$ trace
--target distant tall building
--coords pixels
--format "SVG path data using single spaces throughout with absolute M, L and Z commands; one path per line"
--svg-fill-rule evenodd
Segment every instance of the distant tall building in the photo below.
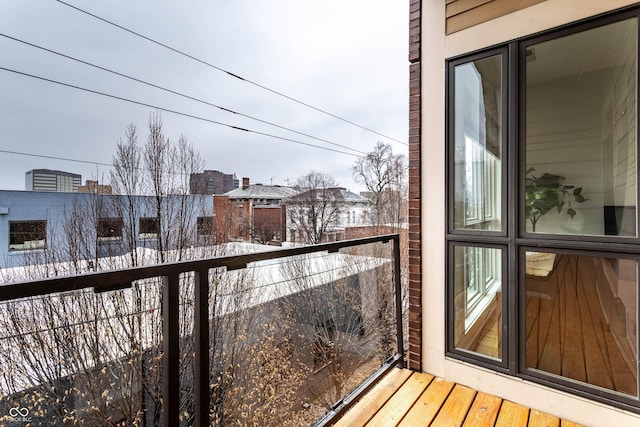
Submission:
M 190 194 L 223 194 L 233 190 L 239 188 L 239 181 L 235 174 L 225 174 L 219 171 L 211 170 L 205 170 L 204 172 L 191 174 L 190 179 Z
M 81 184 L 81 175 L 62 171 L 45 169 L 33 169 L 25 173 L 25 189 L 28 191 L 66 192 L 77 192 L 78 188 Z

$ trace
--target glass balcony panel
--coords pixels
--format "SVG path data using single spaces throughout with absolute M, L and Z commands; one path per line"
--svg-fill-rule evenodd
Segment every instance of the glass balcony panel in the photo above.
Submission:
M 36 425 L 63 425 L 80 420 L 89 425 L 102 425 L 108 418 L 122 425 L 140 425 L 145 417 L 152 424 L 160 419 L 161 400 L 162 326 L 158 280 L 148 279 L 125 290 L 97 294 L 90 290 L 60 293 L 0 303 L 0 344 L 4 350 L 0 353 L 0 412 L 3 422 L 26 421 Z M 22 412 L 11 415 L 8 410 L 13 406 Z
M 42 295 L 34 291 L 29 298 L 13 298 L 0 304 L 0 423 L 26 422 L 35 425 L 63 425 L 82 421 L 89 425 L 162 425 L 178 418 L 180 425 L 193 425 L 196 419 L 198 379 L 205 382 L 209 397 L 206 411 L 213 425 L 308 425 L 320 419 L 337 403 L 392 360 L 401 360 L 396 323 L 394 240 L 364 244 L 333 251 L 299 248 L 302 254 L 258 261 L 252 256 L 236 256 L 223 263 L 213 257 L 211 266 L 205 262 L 195 272 L 181 264 L 166 264 L 120 272 L 109 272 L 59 279 L 65 284 L 93 283 L 104 290 L 129 285 L 124 277 L 163 273 L 167 276 L 137 279 L 127 288 L 96 293 L 90 284 L 86 289 Z M 209 371 L 199 376 L 197 330 L 198 286 L 208 286 L 208 356 Z M 177 333 L 164 335 L 173 323 L 173 316 L 165 316 L 177 306 Z M 27 283 L 23 285 L 46 292 L 50 282 Z M 178 369 L 177 381 L 171 381 L 166 398 L 164 385 Z M 178 389 L 176 406 L 173 393 Z
M 394 293 L 390 285 L 393 281 L 391 245 L 379 243 L 333 253 L 314 253 L 249 264 L 247 268 L 221 274 L 212 270 L 210 281 L 211 330 L 216 338 L 212 338 L 211 388 L 213 396 L 210 410 L 215 424 L 308 425 L 322 417 L 332 406 L 378 370 L 388 358 L 397 352 Z

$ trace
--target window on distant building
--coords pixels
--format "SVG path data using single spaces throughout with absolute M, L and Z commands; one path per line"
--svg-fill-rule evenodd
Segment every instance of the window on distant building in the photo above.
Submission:
M 9 250 L 12 251 L 30 250 L 37 249 L 46 249 L 46 236 L 47 220 L 37 220 L 35 221 L 13 221 L 9 222 Z
M 97 231 L 97 235 L 98 241 L 110 241 L 121 240 L 122 238 L 123 222 L 122 218 L 100 218 L 98 221 Z
M 535 36 L 448 61 L 447 189 L 447 355 L 560 388 L 578 389 L 587 396 L 640 408 L 639 310 L 640 260 L 637 207 L 640 182 L 638 171 L 638 35 L 640 8 Z
M 144 239 L 157 239 L 160 231 L 160 223 L 158 217 L 144 217 L 139 219 L 139 238 Z
M 197 217 L 197 236 L 209 236 L 213 234 L 213 217 L 209 216 L 203 217 Z

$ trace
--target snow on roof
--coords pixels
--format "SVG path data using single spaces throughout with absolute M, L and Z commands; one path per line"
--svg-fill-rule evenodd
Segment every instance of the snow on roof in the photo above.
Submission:
M 247 187 L 235 189 L 223 194 L 232 199 L 283 199 L 297 194 L 297 191 L 293 188 L 284 186 L 256 184 L 252 184 Z

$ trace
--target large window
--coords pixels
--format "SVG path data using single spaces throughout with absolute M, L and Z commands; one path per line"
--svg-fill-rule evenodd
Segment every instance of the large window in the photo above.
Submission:
M 97 239 L 102 242 L 117 241 L 122 239 L 123 226 L 123 222 L 122 218 L 98 218 L 97 233 Z
M 144 239 L 157 239 L 160 232 L 160 220 L 156 217 L 144 217 L 139 219 L 139 238 Z
M 9 221 L 9 251 L 17 251 L 39 249 L 45 249 L 47 246 L 46 238 L 47 234 L 47 224 L 46 220 L 37 220 L 33 221 Z
M 447 233 L 448 303 L 447 351 L 451 356 L 640 412 L 639 352 L 638 329 L 640 242 L 638 234 L 637 112 L 638 88 L 638 9 L 513 42 L 504 46 L 448 61 L 448 123 L 447 128 L 448 220 Z

